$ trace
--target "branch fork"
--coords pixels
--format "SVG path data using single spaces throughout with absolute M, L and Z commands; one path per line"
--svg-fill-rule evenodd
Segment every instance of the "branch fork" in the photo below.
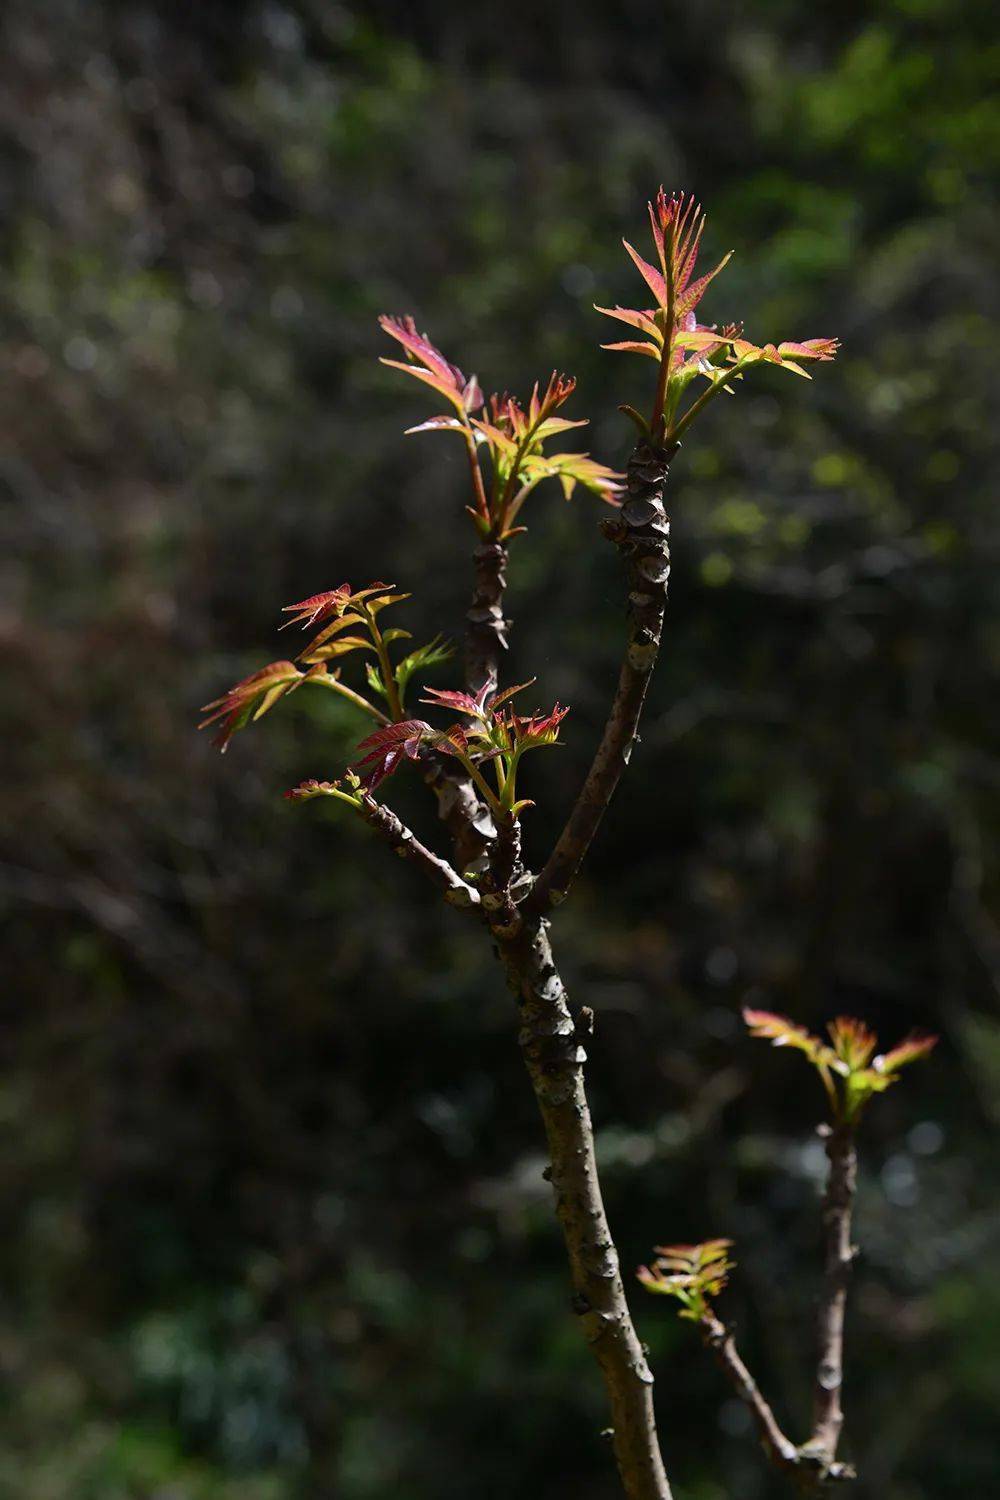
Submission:
M 737 1350 L 734 1334 L 707 1303 L 696 1317 L 701 1335 L 735 1394 L 748 1407 L 765 1454 L 775 1468 L 790 1475 L 802 1491 L 817 1491 L 830 1483 L 857 1478 L 854 1467 L 836 1458 L 843 1421 L 842 1403 L 844 1317 L 849 1277 L 857 1251 L 851 1243 L 851 1226 L 857 1171 L 854 1127 L 848 1122 L 819 1126 L 830 1165 L 822 1206 L 825 1242 L 823 1290 L 820 1298 L 812 1432 L 806 1442 L 798 1446 L 783 1432 L 772 1409 Z

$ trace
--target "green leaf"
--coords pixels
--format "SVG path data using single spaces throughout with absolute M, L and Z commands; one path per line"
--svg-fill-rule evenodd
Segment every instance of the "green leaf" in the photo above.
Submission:
M 388 696 L 387 691 L 383 682 L 378 668 L 371 663 L 365 663 L 365 669 L 367 682 L 370 688 L 381 696 L 382 698 L 387 700 Z
M 425 671 L 450 659 L 454 654 L 454 650 L 441 636 L 437 636 L 429 642 L 410 653 L 396 665 L 394 674 L 400 694 L 404 694 L 409 683 L 415 673 Z
M 356 636 L 343 636 L 315 649 L 311 648 L 299 659 L 311 664 L 337 658 L 357 650 L 366 650 L 371 651 L 375 649 L 371 642 Z

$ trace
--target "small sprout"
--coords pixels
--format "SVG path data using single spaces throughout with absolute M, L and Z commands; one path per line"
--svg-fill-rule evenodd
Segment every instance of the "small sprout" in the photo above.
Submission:
M 863 1021 L 841 1015 L 828 1025 L 828 1029 L 837 1059 L 848 1072 L 858 1071 L 866 1068 L 874 1053 L 877 1043 L 877 1036 Z
M 651 1293 L 673 1297 L 682 1304 L 679 1316 L 694 1321 L 699 1321 L 712 1313 L 711 1300 L 719 1294 L 727 1283 L 729 1274 L 735 1267 L 728 1254 L 733 1242 L 729 1239 L 719 1238 L 693 1245 L 655 1246 L 654 1251 L 656 1257 L 651 1266 L 639 1266 L 636 1275 L 641 1284 Z
M 348 771 L 343 778 L 332 781 L 319 781 L 311 778 L 284 793 L 286 799 L 296 802 L 303 802 L 322 797 L 332 797 L 356 808 L 362 806 L 362 798 L 360 794 L 361 782 L 353 772 Z
M 570 710 L 557 703 L 549 713 L 521 716 L 505 704 L 532 684 L 528 682 L 511 686 L 498 693 L 492 693 L 488 684 L 476 695 L 456 690 L 428 689 L 428 696 L 422 701 L 432 706 L 443 706 L 457 711 L 473 722 L 467 726 L 455 726 L 436 742 L 437 748 L 459 754 L 494 814 L 515 819 L 533 802 L 516 796 L 516 776 L 521 757 L 526 751 L 556 744 L 560 724 Z M 496 792 L 482 779 L 478 768 L 488 761 L 496 762 Z
M 624 476 L 585 454 L 570 452 L 545 455 L 542 445 L 550 438 L 568 430 L 586 425 L 586 421 L 570 421 L 553 415 L 575 389 L 575 380 L 553 372 L 543 395 L 536 383 L 526 410 L 509 394 L 490 396 L 489 419 L 476 418 L 472 425 L 490 452 L 493 474 L 490 508 L 496 522 L 498 539 L 505 540 L 515 534 L 514 523 L 530 492 L 545 478 L 557 478 L 568 501 L 579 483 L 607 503 L 617 504 Z
M 542 446 L 551 439 L 587 423 L 555 416 L 576 388 L 574 379 L 553 371 L 543 391 L 537 382 L 525 406 L 507 393 L 492 395 L 486 405 L 475 377 L 467 381 L 460 369 L 447 361 L 426 336 L 418 333 L 412 318 L 381 317 L 380 326 L 407 349 L 408 363 L 384 358 L 380 362 L 419 378 L 446 399 L 455 412 L 435 416 L 406 430 L 409 434 L 433 431 L 456 432 L 466 444 L 473 486 L 473 504 L 467 507 L 482 535 L 503 542 L 524 530 L 514 522 L 530 493 L 544 478 L 557 478 L 567 500 L 579 484 L 610 504 L 617 504 L 623 476 L 584 453 L 566 452 L 545 454 Z M 480 449 L 489 456 L 489 493 L 480 463 Z
M 694 198 L 678 192 L 668 196 L 661 187 L 655 201 L 647 204 L 659 269 L 645 260 L 627 240 L 622 242 L 657 304 L 649 309 L 595 306 L 599 312 L 638 331 L 644 337 L 602 345 L 609 350 L 636 353 L 654 360 L 659 370 L 652 419 L 647 423 L 632 407 L 622 408 L 643 433 L 667 444 L 675 443 L 708 401 L 723 390 L 732 391 L 731 382 L 754 364 L 773 363 L 809 379 L 803 363 L 833 360 L 839 346 L 836 339 L 824 338 L 757 346 L 742 337 L 742 325 L 728 324 L 721 329 L 697 322 L 696 309 L 709 285 L 731 259 L 729 251 L 709 273 L 694 278 L 701 237 L 706 220 Z M 699 376 L 708 381 L 708 388 L 682 413 L 679 404 L 689 384 Z
M 752 1036 L 771 1040 L 774 1046 L 791 1046 L 803 1052 L 818 1070 L 829 1100 L 834 1121 L 846 1124 L 856 1121 L 862 1109 L 874 1094 L 883 1092 L 897 1080 L 899 1069 L 928 1055 L 938 1040 L 929 1034 L 913 1034 L 886 1054 L 875 1056 L 879 1038 L 866 1023 L 856 1018 L 839 1016 L 827 1026 L 832 1046 L 825 1043 L 788 1018 L 768 1012 L 745 1009 L 742 1014 Z

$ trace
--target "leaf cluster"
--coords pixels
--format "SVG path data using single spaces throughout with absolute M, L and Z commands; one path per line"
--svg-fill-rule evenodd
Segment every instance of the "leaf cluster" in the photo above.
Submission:
M 347 583 L 284 607 L 282 612 L 290 616 L 283 628 L 300 623 L 304 628 L 322 627 L 296 658 L 303 668 L 288 660 L 277 661 L 242 680 L 206 707 L 201 727 L 220 724 L 215 742 L 224 752 L 234 734 L 250 722 L 262 718 L 283 697 L 307 683 L 333 690 L 382 724 L 404 717 L 406 691 L 412 679 L 451 658 L 454 650 L 439 636 L 397 658 L 390 648 L 412 638 L 410 632 L 397 626 L 383 631 L 378 617 L 384 609 L 412 597 L 378 581 L 355 592 Z M 341 681 L 341 666 L 330 669 L 330 664 L 358 651 L 369 654 L 365 666 L 365 685 L 373 698 Z M 384 710 L 374 699 L 384 702 Z
M 938 1039 L 930 1034 L 913 1033 L 887 1052 L 877 1055 L 878 1037 L 862 1020 L 846 1016 L 838 1017 L 828 1024 L 829 1044 L 787 1017 L 762 1010 L 745 1009 L 742 1014 L 752 1037 L 770 1040 L 775 1047 L 789 1047 L 802 1053 L 816 1069 L 821 1079 L 836 1123 L 853 1124 L 872 1097 L 884 1091 L 897 1081 L 902 1068 L 929 1055 Z
M 656 1257 L 651 1266 L 640 1266 L 637 1271 L 637 1279 L 651 1293 L 672 1297 L 681 1303 L 680 1317 L 697 1322 L 711 1313 L 711 1300 L 722 1291 L 735 1264 L 728 1256 L 734 1242 L 723 1237 L 692 1245 L 684 1244 L 653 1247 Z
M 383 330 L 403 345 L 408 357 L 406 362 L 382 358 L 382 363 L 414 376 L 443 396 L 453 411 L 435 416 L 407 430 L 408 434 L 430 431 L 451 431 L 461 436 L 467 448 L 473 492 L 472 503 L 466 507 L 482 535 L 504 543 L 526 529 L 516 521 L 529 495 L 545 478 L 557 479 L 567 501 L 579 484 L 610 504 L 617 504 L 623 476 L 585 453 L 569 451 L 545 453 L 545 444 L 566 432 L 587 425 L 586 420 L 571 420 L 555 415 L 575 390 L 576 380 L 553 371 L 543 392 L 537 381 L 525 405 L 508 393 L 491 395 L 486 403 L 475 375 L 468 379 L 444 357 L 425 334 L 418 334 L 413 318 L 380 317 Z M 489 459 L 485 475 L 480 463 L 481 454 Z

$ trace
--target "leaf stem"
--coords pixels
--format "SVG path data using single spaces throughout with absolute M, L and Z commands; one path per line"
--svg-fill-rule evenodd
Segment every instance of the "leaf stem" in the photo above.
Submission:
M 461 762 L 476 787 L 484 798 L 494 814 L 499 815 L 502 811 L 500 802 L 496 793 L 491 789 L 474 763 L 468 755 L 460 753 L 457 757 Z
M 720 377 L 713 382 L 692 405 L 671 431 L 671 440 L 677 442 L 693 421 L 714 397 L 726 388 L 730 380 L 740 375 L 748 361 L 739 361 L 724 372 L 720 371 Z
M 387 716 L 366 698 L 336 678 L 318 676 L 310 680 L 315 684 L 323 686 L 337 693 L 371 716 L 379 723 L 384 725 L 390 722 Z
M 391 660 L 381 632 L 378 626 L 374 611 L 365 606 L 366 620 L 379 661 L 384 686 L 392 720 L 399 723 L 404 717 L 402 705 Z
M 490 507 L 487 500 L 476 440 L 467 413 L 463 422 L 464 432 L 476 509 L 485 527 L 488 531 L 492 521 Z
M 495 523 L 500 533 L 506 530 L 508 525 L 508 509 L 521 464 L 533 440 L 542 420 L 541 410 L 518 444 L 512 462 L 500 499 Z

